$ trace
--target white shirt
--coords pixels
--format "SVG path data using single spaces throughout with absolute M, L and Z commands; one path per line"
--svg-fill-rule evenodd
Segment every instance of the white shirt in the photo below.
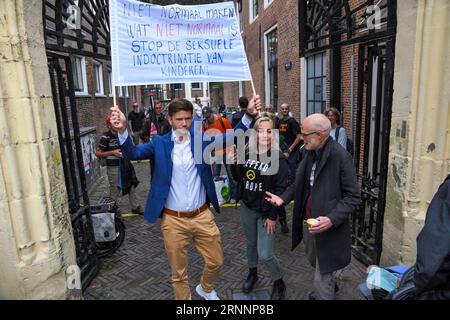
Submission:
M 249 116 L 246 114 L 248 113 L 244 113 L 243 117 L 241 119 L 242 123 L 248 128 L 250 128 L 250 126 L 253 121 L 253 119 Z
M 202 206 L 206 201 L 206 190 L 197 171 L 191 149 L 191 141 L 189 133 L 181 143 L 173 130 L 172 131 L 172 139 L 174 142 L 174 148 L 171 155 L 173 164 L 171 183 L 169 193 L 165 205 L 166 208 L 176 211 L 192 211 Z M 124 143 L 128 136 L 128 131 L 126 130 L 122 136 L 119 132 L 119 140 L 121 145 Z

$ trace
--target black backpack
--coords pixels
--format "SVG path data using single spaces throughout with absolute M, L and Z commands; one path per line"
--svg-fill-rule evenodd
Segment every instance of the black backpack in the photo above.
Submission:
M 346 145 L 346 149 L 350 154 L 353 157 L 354 154 L 353 143 L 352 139 L 351 139 L 347 137 Z M 341 127 L 337 127 L 335 131 L 335 141 L 338 141 L 339 133 Z

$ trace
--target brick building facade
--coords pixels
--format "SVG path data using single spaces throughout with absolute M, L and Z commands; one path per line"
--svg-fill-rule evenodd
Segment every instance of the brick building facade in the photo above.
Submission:
M 312 112 L 308 109 L 307 92 L 308 62 L 313 56 L 300 57 L 299 38 L 299 1 L 293 0 L 282 1 L 278 0 L 250 0 L 248 1 L 236 1 L 240 16 L 242 36 L 256 91 L 260 95 L 264 105 L 272 103 L 276 110 L 282 103 L 290 103 L 294 117 L 299 121 Z M 341 86 L 340 91 L 341 105 L 335 106 L 342 111 L 342 123 L 351 138 L 351 133 L 355 131 L 354 125 L 356 109 L 358 74 L 358 44 L 342 47 L 341 52 Z M 268 59 L 269 51 L 267 38 L 271 31 L 276 31 L 277 39 L 277 93 L 275 103 L 271 102 L 270 95 L 270 78 L 268 72 Z M 224 84 L 224 101 L 227 106 L 236 106 L 240 95 L 251 97 L 252 93 L 251 82 L 229 82 Z M 318 90 L 325 90 L 325 94 L 321 91 L 322 111 L 330 106 L 330 50 L 325 50 L 315 55 L 323 55 L 319 58 L 324 60 L 319 74 L 326 79 L 325 84 Z M 350 8 L 354 8 L 362 4 L 365 0 L 349 0 Z M 250 4 L 258 2 L 258 13 L 256 18 L 251 17 L 253 9 Z M 351 116 L 353 109 L 353 121 Z M 358 12 L 359 17 L 363 14 Z M 316 107 L 314 111 L 319 111 Z
M 251 1 L 237 1 L 241 22 L 242 37 L 246 51 L 248 60 L 256 91 L 260 94 L 264 104 L 270 103 L 270 95 L 268 87 L 267 62 L 270 58 L 267 53 L 268 49 L 268 35 L 272 32 L 276 32 L 277 61 L 278 91 L 275 95 L 276 99 L 275 108 L 285 102 L 289 103 L 296 118 L 300 116 L 300 67 L 298 25 L 298 1 L 294 0 L 281 1 L 277 0 L 268 1 L 262 0 L 258 2 L 259 7 L 257 17 L 250 19 Z M 229 82 L 224 84 L 224 98 L 226 106 L 238 106 L 239 95 L 252 96 L 252 87 L 250 82 L 241 83 Z

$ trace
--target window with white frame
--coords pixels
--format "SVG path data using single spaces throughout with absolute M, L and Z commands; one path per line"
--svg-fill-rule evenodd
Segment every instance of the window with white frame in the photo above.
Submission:
M 111 96 L 113 91 L 111 90 L 113 90 L 112 83 L 112 76 L 111 71 L 108 70 L 106 74 L 107 74 L 107 85 L 108 83 L 107 94 L 109 96 Z
M 249 3 L 249 18 L 251 24 L 257 17 L 259 12 L 259 0 L 250 0 Z
M 274 0 L 264 0 L 264 8 L 266 8 L 271 4 L 272 4 Z
M 278 96 L 278 65 L 277 34 L 277 30 L 276 26 L 265 33 L 265 51 L 266 66 L 265 70 L 266 84 L 266 98 L 266 103 L 272 105 L 275 111 L 277 110 Z
M 71 56 L 71 63 L 73 78 L 73 83 L 74 87 L 75 95 L 88 95 L 86 72 L 85 58 L 80 56 Z
M 323 52 L 306 58 L 306 63 L 307 71 L 306 75 L 307 85 L 306 92 L 307 90 L 307 115 L 315 113 L 322 113 L 326 108 L 326 54 L 327 53 Z
M 126 86 L 120 86 L 118 87 L 119 91 L 119 97 L 129 97 L 128 87 Z
M 199 82 L 195 82 L 191 84 L 192 91 L 193 90 L 200 90 L 202 89 L 200 84 Z
M 94 62 L 93 69 L 94 69 L 95 89 L 95 95 L 104 95 L 103 78 L 103 73 L 102 66 L 100 63 Z

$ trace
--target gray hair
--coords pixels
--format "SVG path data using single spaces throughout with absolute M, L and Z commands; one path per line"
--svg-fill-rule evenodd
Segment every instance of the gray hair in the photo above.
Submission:
M 331 123 L 328 118 L 324 115 L 320 113 L 317 113 L 310 116 L 309 117 L 313 127 L 315 131 L 326 132 L 329 136 L 331 129 Z

